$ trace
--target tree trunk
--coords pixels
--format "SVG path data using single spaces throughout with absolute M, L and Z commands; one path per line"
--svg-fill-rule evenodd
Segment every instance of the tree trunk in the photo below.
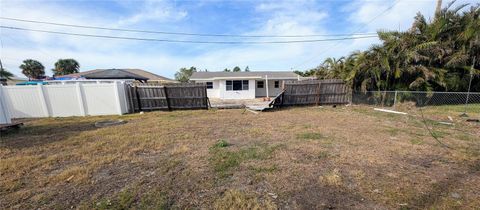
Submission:
M 442 0 L 437 0 L 435 13 L 435 17 L 436 19 L 438 15 L 440 15 L 442 3 Z

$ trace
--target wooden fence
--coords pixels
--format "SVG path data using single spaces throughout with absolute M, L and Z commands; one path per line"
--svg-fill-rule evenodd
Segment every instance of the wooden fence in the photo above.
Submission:
M 314 105 L 337 104 L 346 104 L 350 103 L 350 98 L 349 89 L 342 80 L 308 80 L 304 81 L 298 81 L 286 82 L 284 85 L 284 91 L 282 95 L 280 95 L 274 103 L 274 106 L 281 106 L 304 105 Z
M 147 84 L 135 84 L 127 86 L 127 97 L 129 102 L 130 112 L 161 110 L 188 109 L 208 109 L 209 103 L 206 90 L 206 86 L 203 84 L 171 84 L 163 86 Z

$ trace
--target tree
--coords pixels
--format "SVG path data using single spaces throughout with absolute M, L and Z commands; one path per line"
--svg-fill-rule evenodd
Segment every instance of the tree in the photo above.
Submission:
M 294 70 L 293 72 L 303 77 L 306 77 L 315 76 L 315 75 L 317 71 L 317 69 L 309 69 L 311 70 L 306 70 L 305 72 L 297 70 Z M 325 78 L 321 78 L 319 79 L 323 79 Z
M 226 68 L 222 71 L 227 72 L 231 72 L 231 70 L 227 68 Z
M 6 80 L 11 79 L 9 78 L 13 77 L 13 74 L 8 71 L 5 69 L 3 67 L 1 60 L 0 61 L 0 83 L 4 85 L 6 85 Z
M 2 67 L 0 67 L 0 79 L 7 79 L 7 80 L 14 76 L 13 74 L 4 68 Z
M 378 37 L 382 43 L 373 45 L 367 50 L 354 52 L 348 56 L 337 59 L 333 58 L 328 58 L 315 69 L 317 78 L 335 78 L 342 79 L 355 90 L 365 91 L 370 90 L 408 90 L 431 91 L 467 91 L 469 82 L 470 74 L 473 74 L 471 91 L 480 91 L 480 78 L 474 75 L 480 74 L 480 63 L 478 58 L 480 54 L 480 4 L 476 4 L 468 9 L 466 3 L 453 8 L 454 1 L 442 9 L 437 9 L 435 18 L 429 21 L 420 13 L 415 17 L 411 28 L 406 31 L 378 31 Z
M 198 71 L 197 70 L 196 67 L 193 66 L 189 68 L 182 68 L 174 74 L 176 80 L 181 82 L 183 83 L 188 82 L 193 73 Z
M 44 66 L 38 61 L 32 59 L 28 59 L 23 61 L 23 64 L 20 65 L 19 68 L 22 69 L 22 73 L 30 79 L 38 79 L 45 76 Z
M 244 70 L 246 72 L 250 72 L 249 66 L 246 66 Z
M 13 78 L 13 74 L 8 71 L 7 70 L 3 68 L 3 66 L 1 62 L 1 59 L 0 61 L 0 85 L 7 85 L 7 80 L 11 78 L 12 76 Z
M 54 64 L 55 66 L 55 68 L 51 70 L 53 71 L 55 76 L 65 75 L 69 74 L 78 73 L 79 71 L 80 66 L 78 62 L 76 60 L 72 59 L 60 59 Z
M 237 66 L 235 66 L 232 71 L 235 72 L 241 72 L 241 68 Z

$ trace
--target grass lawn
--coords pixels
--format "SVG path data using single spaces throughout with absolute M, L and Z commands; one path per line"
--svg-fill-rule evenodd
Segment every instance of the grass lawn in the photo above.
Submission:
M 313 209 L 336 208 L 340 209 L 407 208 L 473 209 L 480 207 L 480 124 L 466 123 L 453 114 L 455 126 L 443 125 L 428 121 L 435 136 L 451 148 L 444 148 L 433 138 L 417 117 L 390 114 L 373 111 L 370 107 L 357 106 L 341 107 L 302 107 L 255 114 L 241 110 L 210 110 L 158 112 L 120 116 L 55 118 L 25 120 L 25 126 L 18 131 L 0 135 L 0 209 L 63 209 L 67 208 L 90 209 L 212 209 Z M 129 122 L 115 127 L 95 128 L 94 122 L 106 119 L 123 119 Z M 427 115 L 445 119 L 449 112 L 426 111 Z

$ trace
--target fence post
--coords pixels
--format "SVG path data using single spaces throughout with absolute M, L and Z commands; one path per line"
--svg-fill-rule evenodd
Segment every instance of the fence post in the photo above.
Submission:
M 394 102 L 393 107 L 396 108 L 397 94 L 398 91 L 395 91 L 394 98 Z
M 349 88 L 348 91 L 350 91 L 350 101 L 349 99 L 350 105 L 353 105 L 354 95 L 355 94 L 353 88 Z M 347 95 L 347 99 L 348 101 L 348 97 Z
M 134 89 L 136 98 L 139 112 L 142 111 L 141 102 L 138 91 L 138 88 L 135 84 Z
M 123 114 L 122 109 L 121 101 L 120 99 L 118 82 L 116 81 L 114 81 L 113 84 L 114 90 L 114 94 L 116 102 L 117 112 L 120 116 L 121 115 Z
M 321 85 L 323 83 L 319 82 L 316 90 L 316 106 L 318 106 L 320 102 L 320 99 Z
M 84 97 L 82 93 L 82 86 L 84 86 L 80 83 L 76 83 L 76 88 L 77 94 L 79 105 L 80 112 L 82 116 L 86 116 L 87 115 L 87 111 L 85 109 L 84 101 Z
M 134 100 L 132 91 L 133 87 L 129 84 L 125 84 L 125 86 L 127 94 L 128 97 L 127 97 L 129 109 L 129 113 L 134 113 L 135 111 L 135 102 Z
M 167 86 L 162 87 L 164 88 L 164 90 L 167 106 L 169 111 L 171 111 L 171 108 L 169 99 L 168 95 Z
M 51 115 L 46 100 L 43 89 L 43 85 L 42 84 L 38 84 L 37 87 L 38 92 L 40 101 L 44 114 L 45 117 L 51 117 Z
M 0 84 L 0 98 L 3 100 L 0 100 L 0 114 L 3 113 L 3 117 L 4 117 L 6 125 L 11 123 L 11 115 L 10 111 L 5 102 L 6 97 L 4 95 L 3 91 L 3 86 L 4 85 Z
M 203 86 L 204 90 L 205 98 L 205 109 L 207 109 L 208 111 L 209 107 L 208 102 L 209 98 L 208 100 L 207 87 L 205 86 Z
M 470 72 L 470 77 L 468 89 L 467 95 L 464 108 L 464 113 L 459 116 L 464 117 L 468 117 L 467 113 L 467 109 L 469 98 L 471 86 L 472 81 L 473 77 L 472 71 L 473 71 L 475 63 L 476 57 L 474 56 Z

